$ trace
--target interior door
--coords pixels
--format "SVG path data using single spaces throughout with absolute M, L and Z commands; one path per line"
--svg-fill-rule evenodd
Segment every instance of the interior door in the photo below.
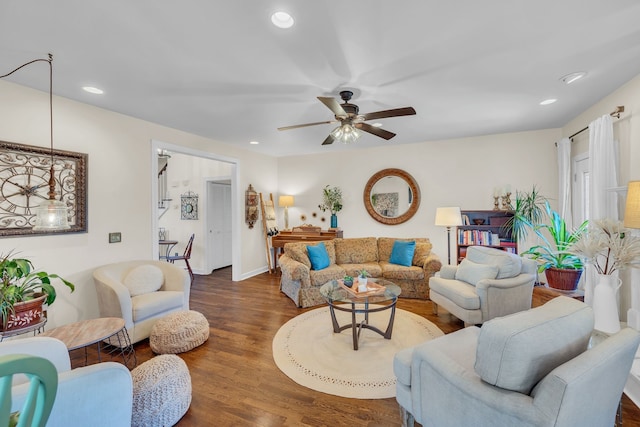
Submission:
M 210 264 L 213 270 L 232 265 L 232 255 L 231 248 L 232 242 L 231 197 L 231 184 L 223 183 L 210 182 L 208 185 L 208 203 L 209 227 L 208 234 L 210 253 Z

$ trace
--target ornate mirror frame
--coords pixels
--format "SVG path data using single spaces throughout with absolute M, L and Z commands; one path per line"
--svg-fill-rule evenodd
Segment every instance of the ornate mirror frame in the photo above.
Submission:
M 420 190 L 418 184 L 412 176 L 404 170 L 393 168 L 389 168 L 380 171 L 373 175 L 368 181 L 365 187 L 363 195 L 363 201 L 366 209 L 370 216 L 377 221 L 383 224 L 390 225 L 395 225 L 403 223 L 407 221 L 414 216 L 418 209 L 420 204 Z M 375 184 L 381 179 L 387 177 L 398 177 L 404 180 L 411 191 L 412 197 L 411 205 L 407 211 L 396 217 L 387 217 L 380 214 L 375 210 L 371 202 L 371 192 Z

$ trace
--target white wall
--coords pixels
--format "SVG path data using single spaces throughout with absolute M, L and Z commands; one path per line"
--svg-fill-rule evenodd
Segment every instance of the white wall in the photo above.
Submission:
M 128 259 L 153 259 L 156 234 L 152 234 L 152 217 L 156 214 L 151 202 L 151 143 L 153 139 L 238 159 L 239 182 L 236 196 L 240 203 L 240 240 L 235 242 L 239 261 L 233 267 L 239 269 L 239 280 L 266 269 L 263 236 L 260 226 L 250 230 L 244 223 L 244 191 L 251 182 L 258 192 L 273 192 L 277 190 L 276 158 L 257 154 L 222 143 L 58 97 L 54 97 L 54 128 L 55 148 L 88 153 L 88 232 L 82 234 L 4 238 L 0 239 L 0 254 L 13 249 L 33 260 L 38 269 L 56 273 L 76 283 L 76 290 L 72 295 L 65 287 L 60 287 L 57 301 L 49 311 L 49 327 L 98 316 L 97 302 L 91 273 L 96 266 Z M 0 140 L 49 147 L 48 94 L 3 81 L 0 85 L 0 115 L 2 122 L 0 129 Z M 122 243 L 108 244 L 108 232 L 122 232 Z
M 308 223 L 329 228 L 329 212 L 322 213 L 317 207 L 322 201 L 322 188 L 328 184 L 343 189 L 344 208 L 338 215 L 338 226 L 343 229 L 345 237 L 378 236 L 413 237 L 430 237 L 435 251 L 445 262 L 447 257 L 446 229 L 434 225 L 436 208 L 440 206 L 459 206 L 463 209 L 493 209 L 493 188 L 510 184 L 513 190 L 530 190 L 533 183 L 549 198 L 557 198 L 557 179 L 555 143 L 560 138 L 560 129 L 486 136 L 394 146 L 392 141 L 387 147 L 339 153 L 278 158 L 278 178 L 280 194 L 295 195 L 295 206 L 289 209 L 289 226 L 300 225 L 300 214 L 306 215 Z M 411 174 L 418 183 L 421 193 L 421 204 L 415 216 L 406 223 L 392 226 L 380 224 L 368 215 L 363 202 L 364 187 L 372 175 L 385 168 L 400 168 Z M 365 144 L 368 136 L 360 139 L 356 144 Z M 283 209 L 277 207 L 277 214 L 282 217 Z M 326 222 L 319 221 L 322 216 Z

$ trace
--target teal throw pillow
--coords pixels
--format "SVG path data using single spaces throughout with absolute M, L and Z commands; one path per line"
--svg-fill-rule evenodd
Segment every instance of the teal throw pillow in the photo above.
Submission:
M 414 256 L 416 241 L 401 241 L 395 240 L 389 261 L 390 263 L 409 267 L 412 265 L 413 256 Z
M 329 256 L 323 241 L 317 245 L 313 246 L 307 246 L 307 250 L 311 264 L 312 270 L 321 270 L 329 266 L 330 262 Z

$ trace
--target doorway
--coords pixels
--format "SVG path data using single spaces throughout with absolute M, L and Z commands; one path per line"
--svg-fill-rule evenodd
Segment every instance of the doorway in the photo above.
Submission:
M 232 273 L 232 280 L 241 281 L 241 259 L 242 243 L 240 237 L 241 233 L 239 215 L 242 210 L 239 205 L 243 199 L 238 194 L 238 160 L 236 159 L 156 140 L 152 140 L 150 153 L 151 163 L 151 212 L 157 212 L 159 200 L 158 177 L 158 150 L 164 150 L 189 156 L 222 162 L 230 166 L 226 182 L 229 187 L 229 201 L 227 205 L 230 211 L 231 223 L 230 240 L 237 243 L 230 246 L 229 252 L 231 257 Z M 200 236 L 208 236 L 208 224 L 206 219 L 208 207 L 203 203 L 201 215 L 204 220 L 201 225 Z M 212 258 L 210 244 L 204 244 L 202 249 L 204 262 L 201 266 L 202 270 L 208 268 L 207 261 Z M 159 249 L 158 238 L 153 238 L 151 244 L 151 259 L 158 259 Z M 152 218 L 152 236 L 159 236 L 158 215 L 154 214 Z

